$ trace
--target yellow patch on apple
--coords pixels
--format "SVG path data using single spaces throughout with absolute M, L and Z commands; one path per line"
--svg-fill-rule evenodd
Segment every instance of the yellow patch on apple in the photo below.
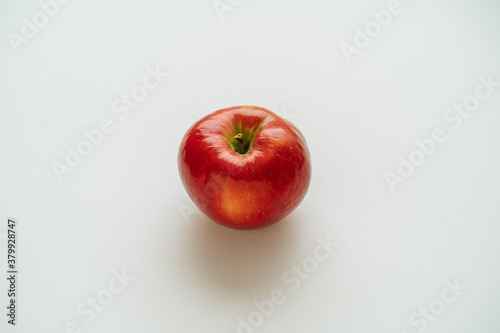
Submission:
M 250 217 L 255 213 L 256 203 L 256 197 L 254 191 L 241 191 L 241 189 L 236 189 L 230 186 L 223 188 L 221 195 L 221 207 L 227 216 L 237 217 L 242 220 L 246 220 Z

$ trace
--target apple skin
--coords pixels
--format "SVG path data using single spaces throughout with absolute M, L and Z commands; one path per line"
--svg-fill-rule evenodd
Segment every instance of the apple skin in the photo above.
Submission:
M 179 149 L 178 164 L 181 179 L 188 194 L 199 209 L 212 220 L 230 228 L 239 229 L 253 229 L 267 226 L 282 219 L 290 213 L 300 204 L 308 189 L 311 177 L 311 167 L 310 156 L 304 136 L 294 125 L 285 119 L 266 109 L 254 106 L 239 106 L 216 111 L 206 116 L 193 125 L 184 136 Z M 242 140 L 252 140 L 246 153 L 236 152 L 242 147 Z M 237 134 L 242 132 L 245 138 L 240 140 Z

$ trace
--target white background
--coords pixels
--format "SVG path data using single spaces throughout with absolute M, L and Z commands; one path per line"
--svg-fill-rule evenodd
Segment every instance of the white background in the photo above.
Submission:
M 500 7 L 497 1 L 401 1 L 402 10 L 349 64 L 339 48 L 341 42 L 353 43 L 354 27 L 371 22 L 370 12 L 387 8 L 387 1 L 242 1 L 220 19 L 210 1 L 74 1 L 60 7 L 59 12 L 15 53 L 7 34 L 20 34 L 23 21 L 41 10 L 37 1 L 3 0 L 0 5 L 0 216 L 1 268 L 6 272 L 6 226 L 8 216 L 18 219 L 18 326 L 6 324 L 7 280 L 0 282 L 0 332 L 64 332 L 68 322 L 75 322 L 81 332 L 237 332 L 237 316 L 245 318 L 255 310 L 254 300 L 266 300 L 275 288 L 283 291 L 286 299 L 254 332 L 412 333 L 423 327 L 408 322 L 413 313 L 439 299 L 447 279 L 469 287 L 426 327 L 427 332 L 500 333 L 500 154 L 500 88 L 456 129 L 442 119 L 446 110 L 473 93 L 480 75 L 500 81 Z M 196 211 L 179 180 L 176 156 L 182 135 L 197 119 L 220 108 L 246 104 L 263 106 L 286 115 L 305 135 L 312 155 L 313 175 L 310 189 L 302 204 L 284 221 L 259 231 L 237 231 L 218 226 Z M 383 175 L 387 172 L 396 173 L 400 156 L 406 158 L 417 148 L 413 140 L 425 140 L 436 127 L 443 129 L 448 139 L 392 192 Z M 58 180 L 51 165 L 56 161 L 65 164 L 66 146 L 74 147 L 85 138 L 81 131 L 96 128 L 104 117 L 112 120 L 115 128 L 75 169 Z M 110 103 L 141 83 L 148 66 L 171 73 L 125 120 L 112 112 Z M 330 236 L 340 247 L 293 292 L 281 275 L 313 254 L 319 237 Z M 134 279 L 88 322 L 75 309 L 89 298 L 94 298 L 113 278 L 113 270 L 123 270 Z

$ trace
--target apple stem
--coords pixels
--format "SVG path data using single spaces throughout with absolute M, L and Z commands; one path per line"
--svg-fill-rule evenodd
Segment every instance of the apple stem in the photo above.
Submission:
M 232 138 L 235 139 L 235 145 L 232 146 L 234 146 L 236 151 L 240 154 L 244 154 L 246 152 L 245 145 L 242 133 L 238 133 Z

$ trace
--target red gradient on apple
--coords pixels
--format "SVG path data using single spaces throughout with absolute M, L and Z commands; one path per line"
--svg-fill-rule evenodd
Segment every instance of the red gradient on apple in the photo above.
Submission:
M 267 226 L 284 218 L 298 206 L 304 197 L 309 186 L 311 175 L 310 157 L 306 142 L 300 131 L 287 120 L 266 109 L 253 106 L 240 106 L 217 111 L 206 116 L 193 125 L 186 133 L 181 143 L 178 159 L 180 175 L 185 189 L 198 208 L 211 219 L 223 225 L 237 229 L 253 229 Z

